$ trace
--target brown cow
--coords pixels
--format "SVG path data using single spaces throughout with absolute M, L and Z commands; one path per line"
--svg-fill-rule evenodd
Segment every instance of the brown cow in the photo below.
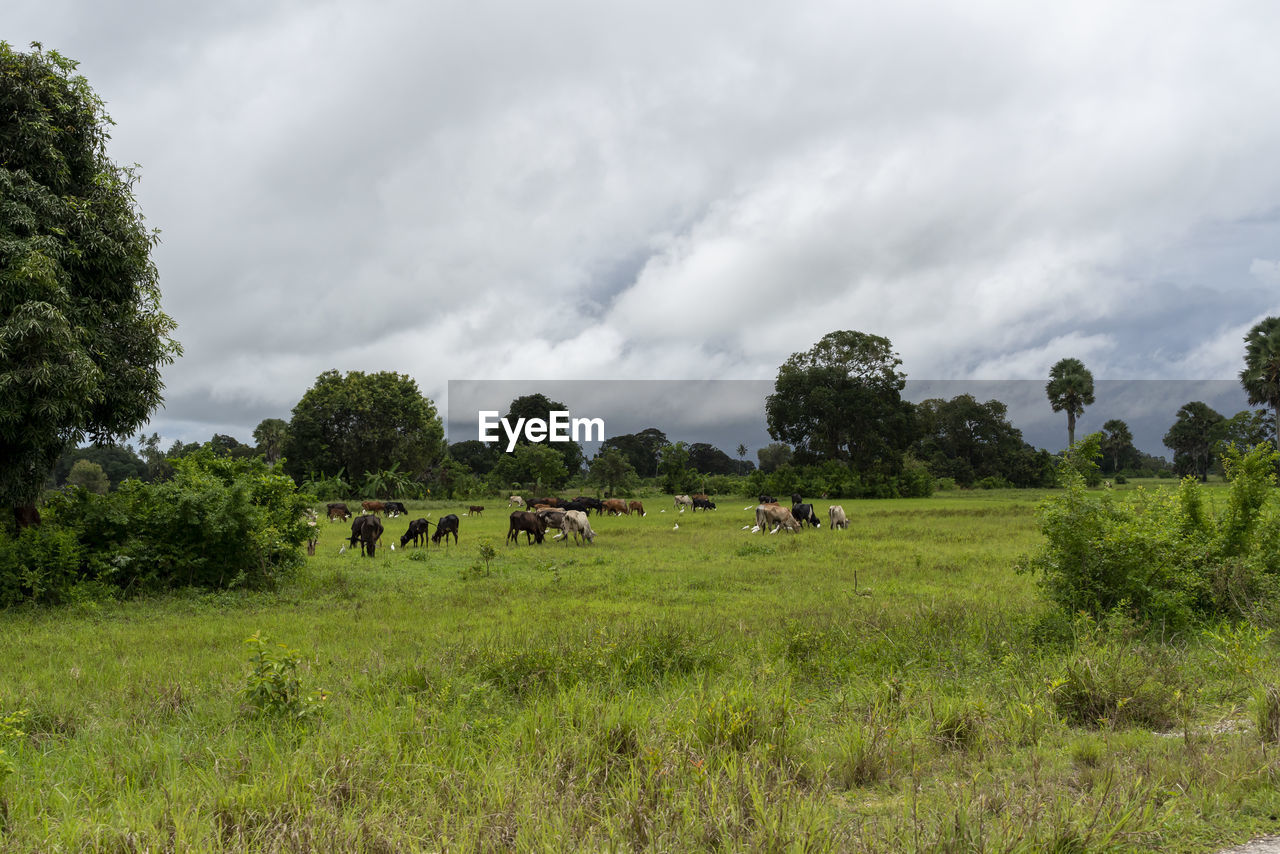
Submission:
M 526 540 L 528 544 L 531 540 L 540 545 L 544 539 L 545 527 L 541 518 L 535 513 L 528 511 L 513 511 L 510 515 L 507 542 L 514 544 L 518 543 L 518 533 L 522 532 L 526 533 Z
M 619 499 L 608 499 L 603 502 L 603 509 L 606 514 L 611 515 L 629 515 L 630 511 L 625 500 Z
M 351 517 L 351 512 L 345 503 L 336 502 L 327 504 L 327 510 L 328 518 L 330 522 L 340 519 L 345 520 Z
M 484 506 L 471 505 L 468 509 L 468 515 L 481 515 L 484 510 Z
M 641 501 L 635 500 L 631 500 L 628 504 L 628 508 L 631 513 L 642 517 L 646 515 Z
M 370 500 L 368 501 L 362 501 L 362 508 L 365 514 L 373 514 L 375 515 L 384 511 L 385 507 L 384 502 Z

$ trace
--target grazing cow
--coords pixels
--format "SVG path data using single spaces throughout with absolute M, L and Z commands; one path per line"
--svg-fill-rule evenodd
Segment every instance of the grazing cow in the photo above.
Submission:
M 631 500 L 628 504 L 628 508 L 631 513 L 635 515 L 644 516 L 646 515 L 641 501 L 635 500 Z
M 383 511 L 385 507 L 384 502 L 370 500 L 368 501 L 362 501 L 362 508 L 365 514 L 370 514 L 375 515 Z
M 537 515 L 542 521 L 544 526 L 544 530 L 554 528 L 561 531 L 562 533 L 556 537 L 557 539 L 563 536 L 563 521 L 565 517 L 565 511 L 559 508 L 545 508 L 536 511 Z
M 574 502 L 583 505 L 590 510 L 594 510 L 599 516 L 603 511 L 603 502 L 599 499 L 592 497 L 578 496 L 574 498 Z
M 777 501 L 776 497 L 765 495 L 760 495 L 758 500 L 760 504 L 777 504 Z
M 709 500 L 709 495 L 702 493 L 697 493 L 690 496 L 693 500 L 701 499 L 704 500 Z
M 558 507 L 561 501 L 555 497 L 544 497 L 546 498 L 530 499 L 527 503 L 528 506 L 534 506 L 540 504 L 550 507 Z
M 518 543 L 518 534 L 524 531 L 527 543 L 531 541 L 541 544 L 544 539 L 545 527 L 540 517 L 535 513 L 528 511 L 513 511 L 510 516 L 507 541 L 514 544 Z
M 407 515 L 407 510 L 402 502 L 394 501 L 386 501 L 384 504 L 384 511 L 388 516 Z
M 793 506 L 799 504 L 803 503 L 803 496 L 799 493 L 793 493 L 792 498 L 792 502 Z
M 440 544 L 442 537 L 447 543 L 447 538 L 450 533 L 453 534 L 455 545 L 458 541 L 459 517 L 454 514 L 450 514 L 443 517 L 437 522 L 435 531 L 431 536 L 431 541 L 436 544 Z
M 809 503 L 799 503 L 792 506 L 791 511 L 794 518 L 803 525 L 806 522 L 815 528 L 820 528 L 820 520 L 814 509 L 813 505 Z
M 404 548 L 411 539 L 416 547 L 420 545 L 420 540 L 425 541 L 429 534 L 431 523 L 424 518 L 421 518 L 410 522 L 407 532 L 401 537 L 401 547 Z
M 848 529 L 849 523 L 844 508 L 840 505 L 831 505 L 828 510 L 830 525 L 832 530 L 843 529 Z
M 709 510 L 716 510 L 716 504 L 705 498 L 692 498 L 692 508 L 695 513 L 698 509 Z
M 619 499 L 608 499 L 603 502 L 603 511 L 609 515 L 629 515 L 630 511 L 625 500 Z
M 757 505 L 756 511 L 756 525 L 763 532 L 770 527 L 774 529 L 769 533 L 775 533 L 781 527 L 794 533 L 800 531 L 802 526 L 793 517 L 790 510 L 775 503 Z
M 582 502 L 575 499 L 573 500 L 561 502 L 558 509 L 565 510 L 576 510 L 582 512 L 589 512 L 591 508 Z
M 692 507 L 693 502 L 691 497 L 688 495 L 676 495 L 674 498 L 674 503 L 676 508 L 683 512 L 685 507 Z
M 469 515 L 477 516 L 482 514 L 484 510 L 484 506 L 474 505 L 469 505 L 467 513 Z
M 595 532 L 591 529 L 587 513 L 580 511 L 566 511 L 562 531 L 567 543 L 567 534 L 572 533 L 575 543 L 579 542 L 577 537 L 581 536 L 584 543 L 594 543 Z
M 374 515 L 363 515 L 356 518 L 352 524 L 352 533 L 349 541 L 352 548 L 359 542 L 361 549 L 362 556 L 366 555 L 370 557 L 374 556 L 377 543 L 383 532 L 382 522 Z
M 330 522 L 340 519 L 345 520 L 353 516 L 345 503 L 340 503 L 336 502 L 327 504 L 327 514 Z
M 511 495 L 508 500 L 509 502 L 508 506 L 516 506 L 521 507 L 525 506 L 524 499 L 518 495 Z

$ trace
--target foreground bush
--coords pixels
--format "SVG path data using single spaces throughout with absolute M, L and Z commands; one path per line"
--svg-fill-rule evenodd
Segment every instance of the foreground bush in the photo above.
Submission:
M 1029 569 L 1038 572 L 1047 595 L 1066 610 L 1099 617 L 1119 608 L 1147 620 L 1180 626 L 1199 618 L 1243 613 L 1261 598 L 1273 595 L 1280 566 L 1280 517 L 1272 500 L 1277 453 L 1263 444 L 1244 455 L 1232 446 L 1223 457 L 1224 469 L 1231 482 L 1225 508 L 1215 514 L 1194 478 L 1184 479 L 1176 491 L 1137 491 L 1127 500 L 1110 493 L 1095 498 L 1086 491 L 1084 478 L 1072 467 L 1062 469 L 1066 494 L 1043 504 L 1039 523 L 1047 544 L 1030 562 Z
M 43 525 L 23 530 L 16 536 L 0 535 L 0 608 L 26 601 L 53 603 L 68 601 L 79 588 L 105 585 L 128 593 L 185 587 L 217 588 L 266 586 L 301 562 L 300 545 L 307 540 L 306 497 L 298 493 L 290 478 L 274 473 L 263 461 L 214 457 L 211 453 L 198 453 L 174 461 L 175 473 L 171 480 L 150 484 L 135 480 L 125 481 L 117 492 L 99 496 L 74 487 L 51 498 Z

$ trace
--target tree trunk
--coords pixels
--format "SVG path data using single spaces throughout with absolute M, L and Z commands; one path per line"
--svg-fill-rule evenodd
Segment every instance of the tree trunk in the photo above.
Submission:
M 1068 411 L 1068 428 L 1069 438 L 1068 451 L 1075 445 L 1074 437 L 1076 418 L 1075 413 L 1069 410 Z
M 13 509 L 16 526 L 18 531 L 31 526 L 38 526 L 41 521 L 38 511 L 34 503 L 26 503 L 28 504 L 15 505 Z

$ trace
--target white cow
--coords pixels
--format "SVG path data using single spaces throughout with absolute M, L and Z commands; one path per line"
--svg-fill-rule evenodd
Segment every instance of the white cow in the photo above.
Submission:
M 579 534 L 587 543 L 593 543 L 595 533 L 591 528 L 586 513 L 575 510 L 565 511 L 562 532 L 562 536 L 572 532 L 576 544 Z
M 525 500 L 519 495 L 511 495 L 509 498 L 509 506 L 525 507 Z
M 844 508 L 840 505 L 830 505 L 828 511 L 830 523 L 832 530 L 839 529 L 848 529 L 849 523 Z

